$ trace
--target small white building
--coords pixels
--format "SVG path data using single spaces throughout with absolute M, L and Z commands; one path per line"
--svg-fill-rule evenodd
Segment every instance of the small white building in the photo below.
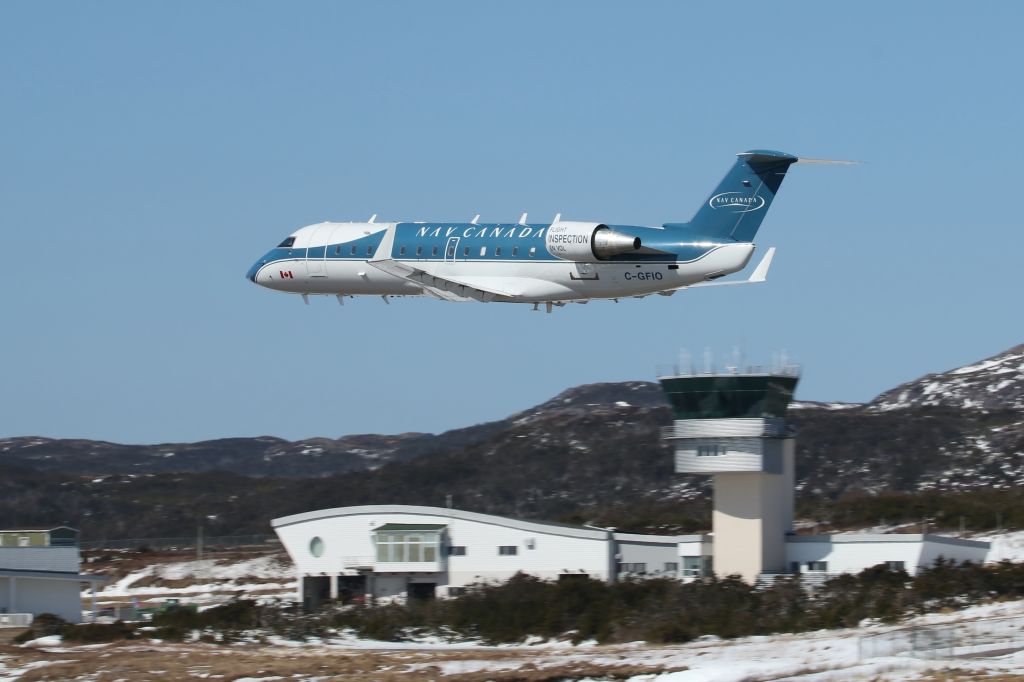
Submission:
M 866 568 L 882 564 L 894 570 L 904 570 L 912 576 L 922 569 L 933 565 L 938 558 L 962 562 L 985 563 L 991 543 L 929 534 L 896 534 L 840 533 L 825 535 L 788 536 L 786 540 L 786 553 L 791 573 L 819 573 L 829 575 L 860 572 Z
M 276 519 L 271 523 L 296 566 L 299 584 L 297 599 L 309 608 L 329 599 L 456 596 L 471 584 L 506 581 L 520 571 L 546 580 L 564 580 L 585 577 L 611 582 L 627 577 L 668 577 L 689 580 L 714 572 L 712 535 L 659 536 L 616 532 L 612 530 L 515 519 L 445 508 L 398 505 L 374 505 L 321 510 Z M 961 561 L 984 562 L 989 544 L 934 535 L 846 534 L 786 537 L 785 552 L 790 573 L 800 573 L 818 579 L 845 572 L 855 573 L 881 563 L 914 574 L 940 557 Z
M 95 596 L 95 585 L 106 581 L 104 577 L 79 574 L 80 557 L 76 531 L 65 526 L 52 529 L 32 529 L 0 530 L 0 627 L 29 625 L 34 617 L 42 613 L 51 613 L 73 623 L 82 622 L 82 584 L 90 585 Z
M 374 505 L 321 510 L 276 519 L 271 523 L 295 564 L 299 580 L 299 601 L 310 607 L 325 599 L 360 597 L 424 597 L 459 595 L 470 584 L 504 581 L 521 571 L 550 581 L 587 577 L 610 582 L 623 575 L 663 575 L 675 577 L 680 574 L 678 546 L 682 542 L 700 544 L 700 536 L 657 536 L 621 533 L 603 529 L 515 519 L 451 509 L 400 505 Z

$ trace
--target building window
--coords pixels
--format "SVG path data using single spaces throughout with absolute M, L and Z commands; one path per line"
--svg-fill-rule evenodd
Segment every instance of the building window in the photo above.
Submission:
M 498 554 L 504 556 L 512 556 L 518 554 L 518 548 L 515 546 L 498 546 Z
M 536 542 L 535 538 L 527 538 L 524 543 L 526 549 L 532 550 L 536 548 Z
M 376 537 L 377 545 L 377 561 L 385 563 L 406 563 L 437 562 L 439 553 L 440 537 L 437 533 L 410 533 L 378 532 Z
M 699 445 L 697 449 L 697 456 L 702 457 L 719 456 L 727 454 L 725 447 L 717 444 L 713 444 L 711 445 Z
M 646 563 L 621 563 L 619 566 L 619 572 L 629 574 L 646 574 Z
M 448 549 L 448 556 L 466 556 L 466 546 L 449 546 Z
M 823 561 L 814 561 L 810 562 L 807 562 L 807 571 L 823 572 L 827 572 L 827 562 Z
M 665 562 L 664 567 L 664 573 L 678 573 L 678 562 Z
M 905 561 L 886 561 L 885 564 L 888 569 L 894 571 L 901 571 L 905 570 Z
M 682 577 L 698 577 L 702 575 L 702 568 L 703 562 L 701 556 L 684 556 L 682 559 Z
M 462 596 L 466 594 L 466 587 L 448 587 L 448 597 L 458 597 Z
M 313 537 L 309 544 L 309 550 L 312 556 L 317 557 L 321 557 L 324 552 L 324 543 L 320 537 Z

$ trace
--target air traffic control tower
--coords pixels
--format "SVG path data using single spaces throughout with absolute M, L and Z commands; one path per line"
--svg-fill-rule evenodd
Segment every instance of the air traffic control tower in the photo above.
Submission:
M 752 584 L 760 573 L 786 572 L 786 535 L 793 530 L 795 484 L 794 465 L 795 442 L 792 431 L 785 421 L 785 413 L 799 379 L 798 368 L 790 366 L 773 372 L 678 374 L 660 377 L 660 382 L 674 410 L 675 423 L 664 429 L 663 437 L 675 444 L 675 469 L 676 473 L 709 474 L 713 476 L 713 571 L 720 576 L 737 574 Z

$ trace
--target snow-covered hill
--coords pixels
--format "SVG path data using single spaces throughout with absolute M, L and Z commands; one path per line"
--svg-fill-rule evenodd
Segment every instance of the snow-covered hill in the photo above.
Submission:
M 931 374 L 899 386 L 878 396 L 869 404 L 873 409 L 889 410 L 928 406 L 941 406 L 971 409 L 1000 410 L 1024 410 L 1024 343 L 982 361 L 941 373 Z

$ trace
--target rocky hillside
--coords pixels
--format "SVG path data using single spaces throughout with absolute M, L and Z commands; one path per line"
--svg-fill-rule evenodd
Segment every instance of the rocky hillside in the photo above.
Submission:
M 270 518 L 317 508 L 374 503 L 443 504 L 449 494 L 460 509 L 643 529 L 695 530 L 708 527 L 708 477 L 674 475 L 671 451 L 658 432 L 673 419 L 656 383 L 630 382 L 577 387 L 504 420 L 439 434 L 369 435 L 290 442 L 272 438 L 232 439 L 202 443 L 147 446 L 27 438 L 0 440 L 0 524 L 67 523 L 82 528 L 86 538 L 189 535 L 200 521 L 210 535 L 267 532 Z M 1020 348 L 966 368 L 928 377 L 888 392 L 866 406 L 804 403 L 789 413 L 798 430 L 798 491 L 802 513 L 813 518 L 878 519 L 969 516 L 991 524 L 996 503 L 1005 505 L 1002 521 L 1019 512 L 1024 527 L 1024 496 L 1016 491 L 1024 481 L 1024 410 L 1019 405 Z M 952 503 L 950 494 L 975 495 L 968 503 Z
M 1024 343 L 980 362 L 941 373 L 928 375 L 885 392 L 870 403 L 871 407 L 880 410 L 904 409 L 914 407 L 941 406 L 971 410 L 1024 410 Z

